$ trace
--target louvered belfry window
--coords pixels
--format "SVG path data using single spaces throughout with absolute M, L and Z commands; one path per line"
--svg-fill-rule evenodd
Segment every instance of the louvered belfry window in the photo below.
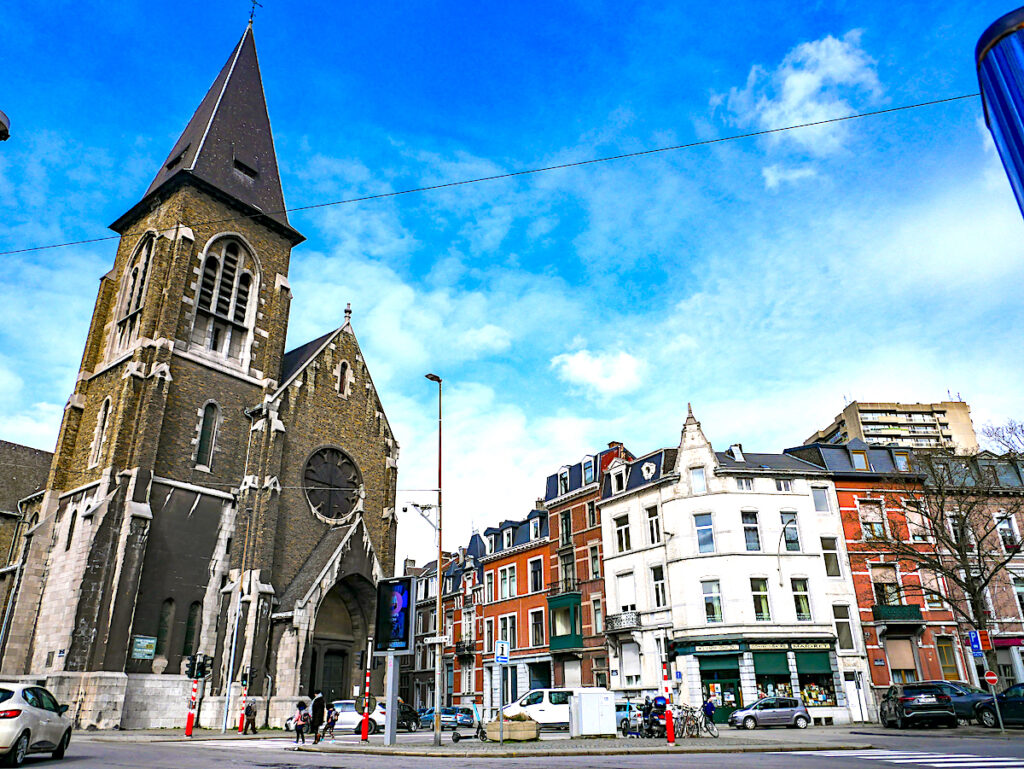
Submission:
M 115 353 L 129 349 L 138 337 L 147 280 L 153 243 L 153 237 L 147 237 L 126 268 L 122 285 L 121 299 L 118 306 L 115 336 Z
M 225 239 L 210 249 L 203 263 L 196 307 L 196 316 L 192 334 L 192 346 L 237 362 L 243 361 L 248 351 L 253 313 L 253 295 L 258 278 L 256 262 L 236 240 Z

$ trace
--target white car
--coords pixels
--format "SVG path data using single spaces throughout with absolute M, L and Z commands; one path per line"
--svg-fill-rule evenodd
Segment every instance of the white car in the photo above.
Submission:
M 0 750 L 7 766 L 22 766 L 27 755 L 37 753 L 51 753 L 54 760 L 63 758 L 70 742 L 72 723 L 66 716 L 67 705 L 59 705 L 55 697 L 43 687 L 12 682 L 0 682 Z
M 363 713 L 361 709 L 357 710 L 355 700 L 337 700 L 330 704 L 338 714 L 338 719 L 335 726 L 335 733 L 357 732 L 361 730 Z M 373 734 L 384 728 L 385 720 L 385 711 L 382 705 L 378 702 L 369 714 L 368 732 Z M 285 727 L 287 731 L 294 731 L 294 715 L 286 720 Z
M 569 701 L 575 689 L 561 688 L 532 689 L 515 702 L 504 707 L 503 712 L 506 717 L 511 717 L 521 713 L 525 713 L 542 727 L 553 728 L 568 728 L 570 719 L 569 710 Z

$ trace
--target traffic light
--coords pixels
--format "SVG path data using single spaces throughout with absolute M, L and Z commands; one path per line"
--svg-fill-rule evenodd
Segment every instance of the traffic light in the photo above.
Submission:
M 198 660 L 196 655 L 192 655 L 187 658 L 187 665 L 186 667 L 187 677 L 191 679 L 196 679 L 200 677 L 198 674 Z
M 206 678 L 211 672 L 212 662 L 212 658 L 207 655 L 198 655 L 198 678 Z
M 249 668 L 245 667 L 241 669 L 240 677 L 241 687 L 248 687 L 249 672 Z

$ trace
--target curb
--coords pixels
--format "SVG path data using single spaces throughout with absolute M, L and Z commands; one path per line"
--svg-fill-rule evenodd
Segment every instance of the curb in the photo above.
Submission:
M 566 750 L 550 749 L 545 750 L 463 751 L 448 750 L 430 751 L 403 749 L 392 750 L 382 747 L 336 747 L 326 748 L 300 747 L 294 749 L 298 752 L 333 754 L 365 754 L 428 758 L 452 758 L 475 759 L 590 756 L 706 754 L 711 753 L 745 753 L 812 752 L 827 750 L 865 750 L 875 748 L 869 744 L 850 744 L 811 746 L 805 745 L 795 746 L 782 744 L 777 746 L 730 746 L 710 750 L 698 747 L 627 748 Z

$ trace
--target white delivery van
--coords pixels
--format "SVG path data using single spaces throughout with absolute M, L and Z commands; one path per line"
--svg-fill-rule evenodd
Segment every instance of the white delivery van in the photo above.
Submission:
M 503 712 L 506 718 L 524 713 L 539 724 L 543 728 L 569 728 L 570 714 L 569 702 L 574 693 L 592 691 L 604 692 L 608 690 L 601 687 L 582 687 L 580 688 L 550 688 L 530 690 L 516 701 L 504 707 Z

